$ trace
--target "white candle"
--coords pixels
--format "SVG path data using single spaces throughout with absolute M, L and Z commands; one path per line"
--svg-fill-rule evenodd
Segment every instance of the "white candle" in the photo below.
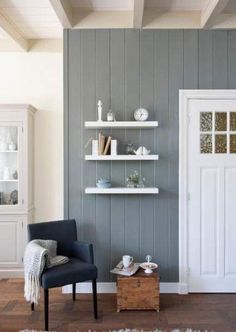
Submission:
M 102 105 L 103 105 L 101 100 L 99 100 L 97 104 L 98 106 L 98 121 L 101 122 L 102 120 Z

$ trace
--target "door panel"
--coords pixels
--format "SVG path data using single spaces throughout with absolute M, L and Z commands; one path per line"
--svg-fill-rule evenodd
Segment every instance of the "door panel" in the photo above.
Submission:
M 6 267 L 10 268 L 11 267 L 22 267 L 23 248 L 24 244 L 23 240 L 23 232 L 24 222 L 20 216 L 12 215 L 7 216 L 5 215 L 0 216 L 0 268 Z
M 224 99 L 215 100 L 207 99 L 194 99 L 189 102 L 188 111 L 189 115 L 188 138 L 188 191 L 189 195 L 188 208 L 188 254 L 189 276 L 189 292 L 236 292 L 236 202 L 236 101 Z
M 10 222 L 1 222 L 0 227 L 0 240 L 2 248 L 2 249 L 6 248 L 5 249 L 0 251 L 0 262 L 3 262 L 11 264 L 13 263 L 17 263 L 17 254 L 18 240 L 17 235 L 18 233 L 17 228 L 18 225 L 16 221 L 12 221 Z
M 236 168 L 226 168 L 225 171 L 225 255 L 226 258 L 225 263 L 225 275 L 236 275 L 236 240 L 235 236 L 236 232 L 236 211 L 235 207 L 236 201 Z
M 200 218 L 201 240 L 200 248 L 201 256 L 201 275 L 210 275 L 217 274 L 217 235 L 218 231 L 217 226 L 217 222 L 218 216 L 217 216 L 218 186 L 218 170 L 215 168 L 201 168 L 201 183 L 200 187 L 201 207 L 200 209 L 201 213 Z

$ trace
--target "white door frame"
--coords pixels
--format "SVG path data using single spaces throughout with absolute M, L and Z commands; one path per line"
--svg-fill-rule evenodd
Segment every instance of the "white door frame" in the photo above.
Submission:
M 188 294 L 188 170 L 187 166 L 188 158 L 188 125 L 189 121 L 188 106 L 190 100 L 205 99 L 236 99 L 236 90 L 231 90 L 179 90 L 179 294 Z

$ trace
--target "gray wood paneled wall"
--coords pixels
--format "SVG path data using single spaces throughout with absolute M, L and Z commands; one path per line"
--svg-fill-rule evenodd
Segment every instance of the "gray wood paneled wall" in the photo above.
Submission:
M 64 126 L 65 143 L 64 147 L 65 169 L 65 217 L 76 218 L 79 238 L 93 243 L 95 248 L 95 257 L 99 272 L 99 281 L 109 281 L 113 279 L 109 271 L 125 252 L 133 255 L 136 261 L 143 261 L 146 254 L 151 254 L 160 267 L 161 280 L 167 282 L 178 281 L 178 119 L 179 115 L 178 100 L 179 89 L 207 89 L 236 88 L 236 31 L 161 30 L 64 30 Z M 114 130 L 110 133 L 122 143 L 131 141 L 137 145 L 144 145 L 160 155 L 160 161 L 138 162 L 93 162 L 84 160 L 84 155 L 91 152 L 91 148 L 85 149 L 85 144 L 91 136 L 95 137 L 99 131 L 84 129 L 84 121 L 97 119 L 96 105 L 97 99 L 102 99 L 106 112 L 110 106 L 116 114 L 117 119 L 131 121 L 134 109 L 141 105 L 150 111 L 150 119 L 159 120 L 159 128 L 152 130 Z M 124 183 L 127 175 L 135 168 L 147 178 L 148 184 L 160 187 L 160 194 L 144 196 L 107 195 L 84 195 L 85 186 L 94 186 L 99 177 L 111 178 L 115 184 Z

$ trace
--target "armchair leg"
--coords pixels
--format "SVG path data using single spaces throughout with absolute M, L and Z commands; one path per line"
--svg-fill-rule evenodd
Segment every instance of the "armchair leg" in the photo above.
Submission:
M 31 311 L 34 311 L 34 303 L 31 303 Z
M 72 297 L 73 301 L 76 301 L 76 283 L 73 283 L 72 286 L 73 293 Z
M 49 291 L 48 289 L 44 289 L 44 310 L 45 326 L 45 331 L 48 331 L 48 313 L 49 309 L 48 311 L 49 295 Z
M 96 279 L 93 279 L 92 281 L 93 297 L 94 314 L 94 316 L 95 320 L 96 319 L 98 318 L 97 309 L 97 286 Z

